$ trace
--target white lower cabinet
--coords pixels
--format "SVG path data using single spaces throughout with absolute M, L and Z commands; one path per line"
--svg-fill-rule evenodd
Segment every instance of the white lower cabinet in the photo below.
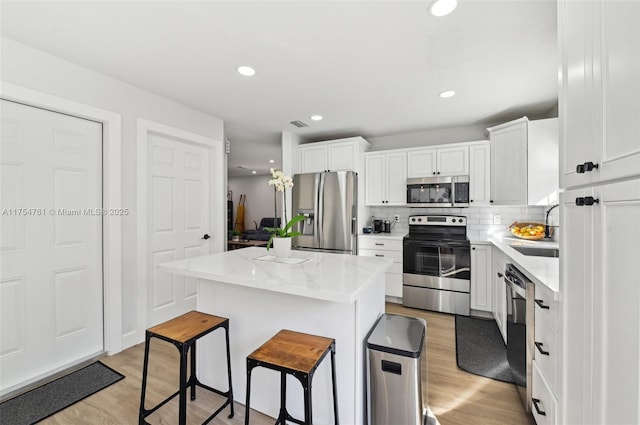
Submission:
M 358 241 L 358 254 L 364 256 L 387 258 L 391 258 L 394 262 L 385 274 L 385 295 L 391 297 L 402 298 L 403 251 L 402 253 L 403 245 L 402 237 L 395 239 L 389 236 L 381 237 L 361 235 Z
M 471 243 L 471 278 L 470 301 L 470 308 L 473 310 L 493 312 L 493 290 L 492 267 L 492 245 Z
M 499 249 L 495 248 L 492 255 L 493 259 L 492 275 L 493 285 L 493 306 L 492 310 L 495 319 L 504 341 L 506 345 L 507 337 L 507 328 L 506 317 L 507 313 L 506 298 L 506 285 L 504 281 L 504 273 L 506 266 L 507 259 L 506 258 Z
M 534 360 L 532 370 L 532 413 L 537 424 L 538 425 L 555 425 L 557 422 L 556 412 L 557 414 L 557 400 L 540 370 L 537 360 Z

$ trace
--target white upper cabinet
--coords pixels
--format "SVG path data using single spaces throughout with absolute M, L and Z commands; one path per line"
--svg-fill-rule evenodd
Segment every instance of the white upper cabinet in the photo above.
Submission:
M 554 118 L 530 121 L 525 117 L 489 129 L 491 149 L 491 205 L 548 205 L 557 203 L 558 181 L 558 119 Z
M 299 147 L 300 159 L 300 172 L 305 173 L 322 172 L 328 170 L 327 159 L 327 145 L 319 144 L 314 143 L 314 144 L 303 145 Z
M 525 117 L 520 119 L 488 129 L 490 135 L 491 149 L 491 198 L 490 202 L 494 205 L 527 205 L 527 133 L 528 119 Z
M 490 144 L 488 140 L 480 143 L 469 145 L 469 174 L 470 182 L 469 186 L 470 194 L 470 206 L 487 205 L 490 200 L 490 166 L 491 162 L 490 157 Z
M 353 137 L 339 140 L 311 143 L 299 146 L 300 164 L 300 173 L 306 173 L 330 171 L 360 171 L 361 165 L 362 153 L 369 149 L 369 143 L 361 137 Z
M 560 154 L 560 183 L 563 188 L 576 187 L 614 179 L 640 175 L 640 53 L 640 1 L 597 1 L 583 2 L 564 1 L 559 3 L 559 35 L 562 64 L 561 87 L 559 99 L 559 111 L 564 120 L 560 131 L 563 142 Z
M 405 151 L 393 151 L 390 153 L 369 153 L 365 154 L 365 202 L 367 206 L 394 206 L 406 205 L 406 171 L 407 157 Z
M 415 178 L 441 176 L 456 176 L 469 174 L 469 149 L 467 145 L 461 146 L 409 150 L 407 154 L 408 167 L 407 174 L 407 178 Z

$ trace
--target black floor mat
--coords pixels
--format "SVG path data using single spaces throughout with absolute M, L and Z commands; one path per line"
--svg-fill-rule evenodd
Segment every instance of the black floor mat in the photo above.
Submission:
M 8 400 L 0 403 L 0 425 L 31 425 L 62 410 L 124 378 L 121 374 L 99 362 L 97 362 Z
M 506 382 L 514 382 L 507 359 L 506 347 L 496 323 L 494 320 L 480 319 L 456 315 L 455 329 L 456 333 L 456 355 L 458 367 L 471 373 Z

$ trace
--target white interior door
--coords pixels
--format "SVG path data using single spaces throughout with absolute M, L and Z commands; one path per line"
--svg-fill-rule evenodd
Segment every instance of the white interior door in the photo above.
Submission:
M 102 124 L 13 102 L 1 100 L 2 129 L 0 158 L 1 178 L 0 207 L 1 211 L 0 258 L 0 392 L 5 393 L 101 352 L 103 346 L 102 215 L 96 212 L 102 205 Z
M 208 254 L 210 250 L 211 239 L 203 239 L 205 234 L 211 235 L 210 208 L 210 148 L 203 145 L 189 143 L 150 132 L 148 136 L 147 217 L 148 228 L 147 287 L 147 325 L 152 326 L 196 308 L 197 304 L 197 279 L 177 275 L 157 270 L 157 265 L 165 262 Z

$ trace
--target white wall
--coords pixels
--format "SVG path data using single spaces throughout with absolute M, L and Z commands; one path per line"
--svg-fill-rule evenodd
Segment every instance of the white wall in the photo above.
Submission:
M 122 259 L 122 313 L 123 335 L 131 335 L 147 326 L 137 323 L 137 287 L 143 283 L 139 282 L 136 275 L 136 203 L 137 199 L 136 180 L 136 118 L 141 117 L 218 140 L 223 140 L 223 120 L 197 111 L 107 76 L 21 44 L 1 36 L 0 74 L 3 81 L 114 112 L 122 116 L 122 206 L 129 209 L 132 213 L 124 217 L 122 225 L 122 240 L 123 244 Z M 225 183 L 221 181 L 222 189 Z
M 235 224 L 239 199 L 241 194 L 246 194 L 244 221 L 245 229 L 254 229 L 254 220 L 259 226 L 261 218 L 266 217 L 273 217 L 274 213 L 274 192 L 273 187 L 268 185 L 268 181 L 271 179 L 271 175 L 256 175 L 258 176 L 234 177 L 229 177 L 227 183 L 229 190 L 233 191 L 234 213 L 232 224 Z M 280 192 L 277 197 L 278 201 L 278 217 L 282 218 L 282 195 Z M 290 211 L 288 209 L 288 218 L 291 219 Z M 288 195 L 292 194 L 290 190 L 286 194 Z
M 473 125 L 469 126 L 423 131 L 375 137 L 366 137 L 367 141 L 371 144 L 372 151 L 417 147 L 470 141 L 487 139 L 486 130 L 487 126 L 483 125 Z

